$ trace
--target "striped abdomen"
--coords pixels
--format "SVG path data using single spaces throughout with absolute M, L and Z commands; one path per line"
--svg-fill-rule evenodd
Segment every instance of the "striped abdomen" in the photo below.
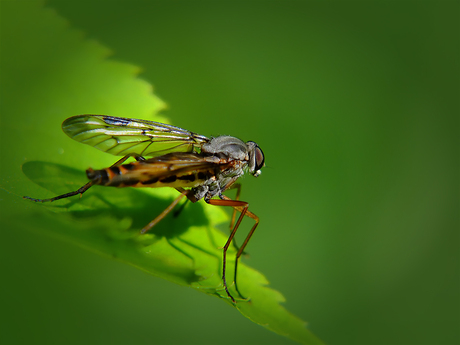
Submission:
M 149 187 L 153 188 L 162 187 L 176 187 L 192 188 L 203 184 L 204 182 L 214 178 L 215 174 L 213 168 L 209 163 L 201 164 L 197 162 L 170 162 L 166 160 L 162 161 L 154 158 L 149 160 L 131 163 L 99 170 L 88 169 L 86 172 L 88 178 L 96 184 L 105 186 L 124 187 Z

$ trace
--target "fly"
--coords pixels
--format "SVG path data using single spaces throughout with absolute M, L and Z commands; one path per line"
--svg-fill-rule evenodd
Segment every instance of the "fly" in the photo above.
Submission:
M 180 194 L 167 208 L 141 230 L 142 235 L 146 233 L 168 214 L 184 197 L 193 202 L 203 199 L 209 204 L 219 206 L 228 206 L 234 209 L 230 225 L 231 231 L 223 250 L 222 281 L 226 292 L 232 302 L 237 303 L 229 291 L 226 279 L 226 265 L 227 251 L 244 216 L 252 218 L 255 222 L 241 246 L 237 251 L 235 262 L 234 282 L 236 291 L 242 297 L 236 282 L 238 261 L 259 223 L 259 218 L 248 210 L 248 202 L 239 200 L 240 185 L 235 183 L 240 176 L 247 172 L 256 177 L 260 175 L 264 162 L 264 153 L 254 141 L 244 142 L 232 136 L 221 136 L 209 138 L 178 127 L 151 121 L 99 115 L 78 115 L 66 119 L 61 126 L 63 130 L 70 138 L 122 158 L 106 169 L 96 170 L 89 168 L 86 172 L 89 182 L 77 190 L 48 199 L 36 199 L 27 196 L 23 197 L 36 202 L 50 202 L 84 193 L 93 185 L 120 187 L 171 187 L 176 189 Z M 222 194 L 230 188 L 238 188 L 235 200 Z M 130 156 L 137 160 L 130 163 L 123 164 Z M 241 214 L 235 223 L 237 210 Z

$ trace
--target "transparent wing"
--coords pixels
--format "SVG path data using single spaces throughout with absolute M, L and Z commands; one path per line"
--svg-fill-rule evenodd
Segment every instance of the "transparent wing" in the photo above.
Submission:
M 114 155 L 121 156 L 129 155 L 136 156 L 156 156 L 163 155 L 170 152 L 198 152 L 197 149 L 201 148 L 202 144 L 207 142 L 211 139 L 181 128 L 152 121 L 116 117 L 101 115 L 78 115 L 69 118 L 64 121 L 62 125 L 63 131 L 71 138 L 77 141 L 94 147 L 100 150 Z
M 206 158 L 194 153 L 180 152 L 174 152 L 164 155 L 148 159 L 144 161 L 131 163 L 129 169 L 120 175 L 116 175 L 119 180 L 126 179 L 135 179 L 141 181 L 147 181 L 153 178 L 160 179 L 166 177 L 170 177 L 171 181 L 163 181 L 163 186 L 167 186 L 171 187 L 183 185 L 184 187 L 184 182 L 188 182 L 196 184 L 205 180 L 215 175 L 216 169 L 225 170 L 231 167 L 231 163 L 219 163 L 207 160 Z

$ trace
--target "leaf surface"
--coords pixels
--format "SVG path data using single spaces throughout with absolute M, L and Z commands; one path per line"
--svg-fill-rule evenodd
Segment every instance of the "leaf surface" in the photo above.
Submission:
M 121 189 L 93 187 L 80 198 L 76 197 L 42 204 L 24 200 L 23 195 L 45 198 L 75 190 L 87 182 L 84 171 L 90 165 L 98 169 L 114 164 L 114 157 L 71 140 L 62 133 L 60 126 L 64 118 L 83 113 L 105 114 L 167 122 L 158 112 L 166 106 L 153 92 L 151 85 L 136 76 L 139 71 L 137 67 L 109 59 L 109 50 L 98 43 L 84 38 L 52 10 L 43 7 L 40 1 L 4 2 L 1 9 L 10 15 L 3 16 L 2 29 L 8 28 L 14 35 L 2 36 L 1 91 L 2 106 L 1 131 L 2 162 L 8 162 L 9 169 L 2 169 L 0 177 L 2 223 L 53 236 L 136 267 L 151 274 L 220 298 L 232 305 L 221 284 L 222 248 L 228 235 L 216 229 L 216 225 L 228 220 L 228 216 L 221 209 L 200 203 L 186 205 L 178 218 L 168 216 L 146 235 L 140 235 L 139 230 L 163 210 L 178 195 L 175 190 Z M 242 263 L 239 267 L 239 288 L 250 300 L 239 300 L 236 307 L 244 316 L 269 329 L 304 344 L 317 344 L 322 343 L 306 329 L 304 322 L 284 309 L 280 304 L 284 299 L 280 293 L 267 287 L 268 282 L 262 274 Z M 230 248 L 228 270 L 232 273 L 234 250 Z

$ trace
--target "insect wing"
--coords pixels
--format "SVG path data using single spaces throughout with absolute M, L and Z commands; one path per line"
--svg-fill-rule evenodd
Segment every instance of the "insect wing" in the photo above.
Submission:
M 199 147 L 204 143 L 211 139 L 178 127 L 147 120 L 132 119 L 100 115 L 78 115 L 69 118 L 64 121 L 62 125 L 62 129 L 68 136 L 77 141 L 94 147 L 102 151 L 118 156 L 156 156 L 163 155 L 170 152 L 196 152 Z
M 162 156 L 156 157 L 140 162 L 135 162 L 115 168 L 110 168 L 106 169 L 111 180 L 105 185 L 118 186 L 149 187 L 186 187 L 190 188 L 198 186 L 215 175 L 216 169 L 225 169 L 229 167 L 231 163 L 225 163 L 221 164 L 207 160 L 203 157 L 194 153 L 174 152 Z M 111 174 L 115 169 L 117 173 Z M 124 168 L 129 166 L 129 169 Z

